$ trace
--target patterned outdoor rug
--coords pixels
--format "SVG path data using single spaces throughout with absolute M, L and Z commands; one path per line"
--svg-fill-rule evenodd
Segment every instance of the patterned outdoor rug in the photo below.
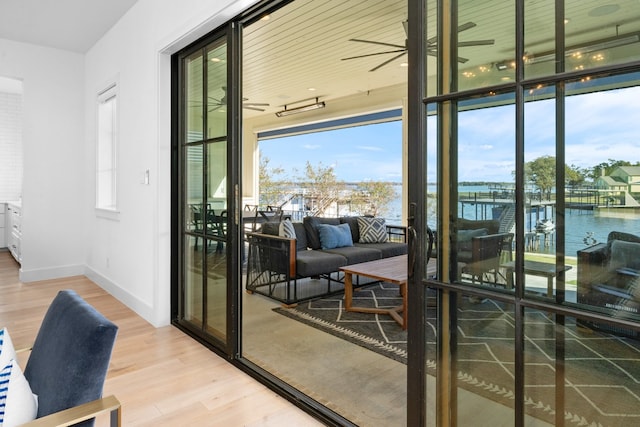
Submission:
M 565 359 L 564 416 L 567 425 L 602 426 L 621 426 L 640 425 L 640 341 L 577 327 L 572 319 L 565 322 Z M 458 305 L 458 386 L 513 408 L 514 355 L 513 342 L 515 321 L 512 308 L 490 300 L 475 305 L 461 298 Z M 406 333 L 389 315 L 344 312 L 342 295 L 306 302 L 292 308 L 275 308 L 276 312 L 371 350 L 402 363 L 406 363 Z M 553 424 L 555 415 L 556 330 L 552 319 L 542 312 L 527 309 L 525 333 L 525 406 L 527 413 Z M 401 304 L 397 286 L 385 283 L 366 287 L 354 292 L 354 305 L 375 307 L 393 307 Z M 435 356 L 435 309 L 428 310 L 427 344 L 429 357 Z M 435 375 L 435 361 L 429 360 L 428 367 L 430 374 Z

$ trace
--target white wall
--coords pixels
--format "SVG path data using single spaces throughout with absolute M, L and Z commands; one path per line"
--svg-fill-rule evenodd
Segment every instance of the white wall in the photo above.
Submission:
M 82 164 L 84 204 L 82 209 L 86 226 L 86 274 L 157 327 L 170 322 L 170 72 L 169 55 L 222 24 L 257 0 L 186 0 L 179 2 L 167 0 L 141 0 L 86 54 L 84 82 L 84 150 L 86 159 Z M 119 82 L 118 105 L 119 110 L 118 197 L 119 216 L 115 220 L 99 217 L 93 208 L 95 177 L 95 99 L 97 93 L 113 80 Z M 150 170 L 149 185 L 143 183 L 144 172 Z
M 3 92 L 0 87 L 0 201 L 18 201 L 21 197 L 22 187 L 22 104 L 21 81 L 20 84 L 20 93 L 13 93 Z
M 84 273 L 84 233 L 85 227 L 81 214 L 84 201 L 83 197 L 84 163 L 83 126 L 84 108 L 82 95 L 84 74 L 82 55 L 54 49 L 0 39 L 0 75 L 23 80 L 23 187 L 22 250 L 23 260 L 20 276 L 21 280 L 28 281 L 80 274 Z

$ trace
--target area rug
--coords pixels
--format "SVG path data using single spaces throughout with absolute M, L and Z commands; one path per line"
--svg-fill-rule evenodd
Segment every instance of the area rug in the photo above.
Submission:
M 602 426 L 619 426 L 640 425 L 640 341 L 580 327 L 567 319 L 564 330 L 565 340 L 564 415 L 567 425 Z M 488 300 L 476 304 L 462 297 L 458 302 L 458 351 L 457 370 L 458 386 L 513 408 L 514 356 L 513 344 L 515 320 L 512 307 Z M 275 308 L 276 312 L 376 352 L 401 363 L 407 363 L 406 333 L 389 315 L 345 312 L 341 295 L 306 302 L 292 308 Z M 546 313 L 527 309 L 525 333 L 525 406 L 527 414 L 554 424 L 555 413 L 556 331 L 553 320 Z M 397 286 L 383 283 L 362 288 L 354 293 L 354 305 L 367 307 L 393 307 L 401 304 Z M 428 357 L 435 357 L 435 309 L 428 309 L 427 339 Z M 435 375 L 436 363 L 430 359 L 426 365 L 430 374 Z

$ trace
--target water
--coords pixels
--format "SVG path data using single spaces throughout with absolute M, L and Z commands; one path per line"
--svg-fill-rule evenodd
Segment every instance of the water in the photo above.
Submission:
M 565 220 L 565 252 L 567 256 L 576 256 L 577 251 L 586 247 L 594 242 L 605 243 L 610 231 L 622 231 L 640 235 L 640 209 L 612 208 L 593 211 L 575 210 L 567 210 Z M 396 186 L 397 196 L 390 205 L 389 212 L 384 216 L 389 224 L 402 224 L 402 209 L 401 186 Z M 489 188 L 485 186 L 461 186 L 459 192 L 488 192 Z M 555 254 L 555 233 L 553 233 L 550 246 L 540 245 L 538 252 Z M 428 224 L 435 228 L 437 220 L 434 212 L 428 212 Z M 464 217 L 470 219 L 475 219 L 475 210 L 466 208 Z M 547 211 L 549 216 L 551 215 L 550 207 Z

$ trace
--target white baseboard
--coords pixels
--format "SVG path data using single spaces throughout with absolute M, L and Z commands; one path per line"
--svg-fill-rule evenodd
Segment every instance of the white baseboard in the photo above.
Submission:
M 21 282 L 32 282 L 44 280 L 48 280 L 80 275 L 83 275 L 85 271 L 84 265 L 69 265 L 67 266 L 61 266 L 57 267 L 27 270 L 20 268 L 19 273 L 19 278 Z
M 136 297 L 108 278 L 87 266 L 84 266 L 83 274 L 125 305 L 135 312 L 149 323 L 154 324 L 152 320 L 155 316 L 153 309 L 150 305 Z M 165 325 L 153 325 L 157 327 Z

